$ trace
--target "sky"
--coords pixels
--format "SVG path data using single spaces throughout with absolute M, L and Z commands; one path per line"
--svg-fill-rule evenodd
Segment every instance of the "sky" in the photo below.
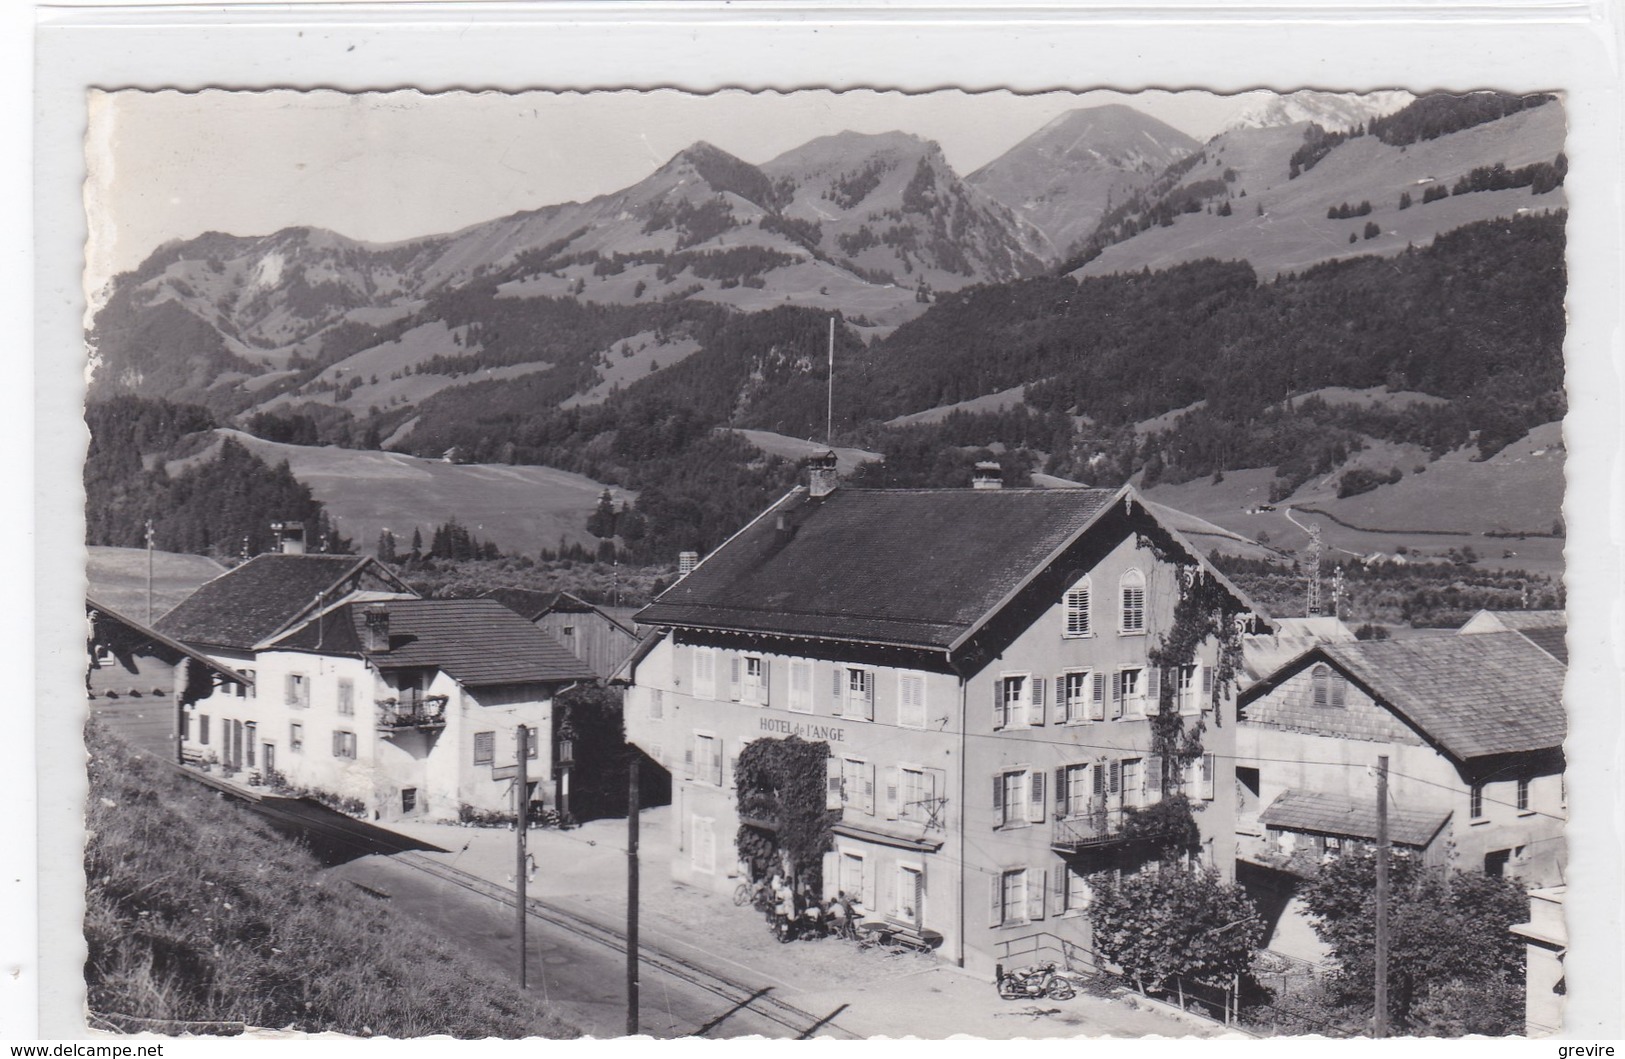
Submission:
M 249 237 L 300 224 L 329 229 L 359 240 L 387 242 L 447 232 L 518 211 L 596 196 L 635 184 L 690 144 L 703 139 L 752 163 L 762 163 L 821 134 L 902 130 L 938 142 L 955 171 L 967 175 L 1069 109 L 1124 102 L 1204 142 L 1260 92 L 1226 97 L 1201 92 L 1124 94 L 1106 91 L 1019 96 L 1011 93 L 742 92 L 416 93 L 122 91 L 91 94 L 87 142 L 88 288 L 95 292 L 114 274 L 132 269 L 161 244 L 214 230 Z

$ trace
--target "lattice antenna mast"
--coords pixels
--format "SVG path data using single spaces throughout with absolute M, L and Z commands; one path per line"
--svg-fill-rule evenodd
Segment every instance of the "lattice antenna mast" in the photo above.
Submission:
M 1305 556 L 1306 578 L 1306 616 L 1315 616 L 1321 614 L 1321 568 L 1322 552 L 1321 527 L 1318 522 L 1308 525 L 1310 540 Z
M 1346 596 L 1346 589 L 1343 570 L 1343 566 L 1335 566 L 1333 574 L 1332 597 L 1332 612 L 1334 617 L 1341 618 L 1341 608 Z

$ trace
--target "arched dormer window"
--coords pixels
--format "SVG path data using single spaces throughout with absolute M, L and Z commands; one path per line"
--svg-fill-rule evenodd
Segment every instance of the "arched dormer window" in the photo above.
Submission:
M 1131 569 L 1124 574 L 1120 581 L 1120 631 L 1124 633 L 1143 633 L 1146 629 L 1146 582 L 1144 573 L 1138 569 Z
M 1311 674 L 1313 693 L 1313 706 L 1325 708 L 1340 708 L 1346 706 L 1347 682 L 1340 674 L 1335 673 L 1330 666 L 1324 663 L 1319 663 L 1313 667 Z
M 1091 582 L 1089 576 L 1084 576 L 1066 594 L 1064 599 L 1065 623 L 1063 636 L 1071 638 L 1092 636 L 1091 605 Z

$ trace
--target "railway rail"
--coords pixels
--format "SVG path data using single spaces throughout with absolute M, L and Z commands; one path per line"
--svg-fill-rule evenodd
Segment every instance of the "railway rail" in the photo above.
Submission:
M 322 818 L 329 810 L 301 800 L 254 795 L 191 768 L 171 764 L 180 774 L 244 802 L 246 807 L 274 823 L 318 836 L 329 847 L 339 847 L 363 855 L 388 853 L 395 862 L 512 909 L 517 897 L 512 891 L 473 874 L 424 856 L 420 845 L 380 828 L 369 827 L 366 838 L 355 833 L 353 826 Z M 754 987 L 735 978 L 655 946 L 640 944 L 641 964 L 702 989 L 789 1030 L 802 1040 L 818 1033 L 840 1039 L 862 1039 L 858 1035 L 834 1023 L 840 1009 L 821 1017 L 773 995 L 770 987 Z M 574 914 L 532 897 L 526 901 L 527 917 L 618 952 L 625 952 L 627 936 L 622 930 Z M 709 1025 L 690 1035 L 702 1036 Z

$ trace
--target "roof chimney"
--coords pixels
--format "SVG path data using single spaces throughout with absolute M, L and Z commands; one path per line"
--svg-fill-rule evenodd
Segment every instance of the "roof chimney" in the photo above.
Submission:
M 991 461 L 983 461 L 976 464 L 973 471 L 972 488 L 979 490 L 997 490 L 1003 487 L 1002 469 L 999 463 Z
M 839 484 L 837 456 L 832 450 L 809 457 L 807 464 L 809 475 L 808 487 L 811 497 L 820 497 L 828 495 L 837 489 Z
M 681 551 L 678 557 L 678 574 L 679 580 L 692 572 L 697 565 L 699 560 L 698 551 Z
M 389 609 L 383 602 L 369 604 L 363 611 L 366 627 L 365 648 L 369 653 L 387 653 L 390 649 L 390 620 Z
M 281 554 L 298 555 L 305 554 L 304 524 L 298 521 L 272 522 L 271 527 L 276 539 L 277 549 Z

